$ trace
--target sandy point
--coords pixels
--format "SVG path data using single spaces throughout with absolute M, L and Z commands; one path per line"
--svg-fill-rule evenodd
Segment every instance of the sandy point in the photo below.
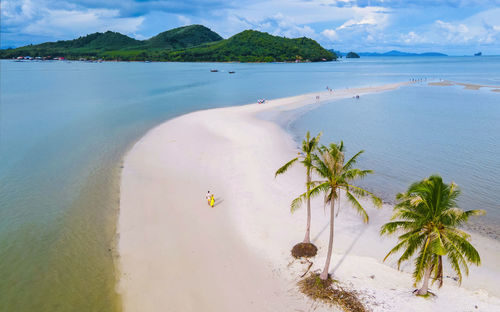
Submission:
M 118 228 L 121 277 L 119 287 L 125 311 L 331 311 L 331 308 L 310 301 L 297 290 L 296 283 L 308 265 L 291 259 L 290 248 L 302 238 L 306 221 L 300 210 L 291 216 L 288 203 L 304 188 L 304 174 L 300 168 L 294 168 L 286 177 L 275 179 L 273 172 L 296 153 L 295 144 L 289 135 L 275 123 L 260 116 L 268 112 L 278 118 L 282 112 L 321 102 L 334 105 L 334 100 L 374 92 L 389 91 L 409 83 L 388 85 L 309 94 L 268 101 L 264 104 L 255 104 L 194 112 L 168 121 L 153 129 L 139 141 L 125 157 L 121 185 L 120 211 Z M 346 209 L 341 211 L 334 249 L 335 253 L 331 267 L 338 278 L 361 292 L 368 306 L 375 311 L 429 311 L 444 307 L 453 299 L 452 308 L 466 307 L 474 311 L 474 305 L 484 308 L 500 308 L 500 300 L 486 291 L 461 288 L 447 281 L 434 302 L 416 300 L 411 294 L 411 276 L 380 262 L 381 256 L 393 242 L 383 240 L 377 235 L 378 227 L 390 213 L 390 207 L 387 211 L 370 209 L 373 222 L 364 228 L 360 219 Z M 320 269 L 326 256 L 327 234 L 327 219 L 320 203 L 314 202 L 312 238 L 319 249 L 312 270 Z M 215 194 L 215 208 L 208 206 L 204 196 L 208 190 Z

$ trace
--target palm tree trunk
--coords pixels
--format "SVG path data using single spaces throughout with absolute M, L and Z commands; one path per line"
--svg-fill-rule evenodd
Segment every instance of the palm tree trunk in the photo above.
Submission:
M 308 169 L 307 172 L 307 221 L 305 237 L 304 238 L 303 243 L 310 243 L 310 233 L 311 217 L 310 198 L 309 194 L 310 188 L 310 184 L 311 180 L 310 175 L 310 169 Z
M 428 292 L 428 284 L 432 270 L 433 266 L 431 265 L 429 265 L 426 269 L 426 270 L 424 274 L 424 280 L 421 288 L 417 291 L 417 295 L 426 295 Z
M 332 197 L 330 200 L 331 207 L 330 216 L 330 230 L 329 243 L 328 248 L 327 257 L 324 268 L 321 274 L 320 275 L 320 279 L 325 280 L 329 279 L 328 278 L 329 271 L 329 267 L 331 259 L 333 243 L 334 233 L 334 216 L 335 218 L 334 211 L 334 195 L 336 191 L 332 193 Z
M 338 217 L 340 210 L 340 192 L 339 190 L 338 203 L 338 209 L 337 207 L 336 217 Z

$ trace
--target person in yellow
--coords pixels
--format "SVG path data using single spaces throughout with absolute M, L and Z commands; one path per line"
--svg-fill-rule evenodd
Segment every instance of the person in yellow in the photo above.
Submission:
M 208 191 L 206 195 L 206 197 L 208 205 L 210 205 L 213 209 L 215 202 L 214 195 L 209 192 L 211 191 Z
M 214 195 L 212 193 L 210 200 L 210 205 L 213 209 L 215 201 L 214 199 Z

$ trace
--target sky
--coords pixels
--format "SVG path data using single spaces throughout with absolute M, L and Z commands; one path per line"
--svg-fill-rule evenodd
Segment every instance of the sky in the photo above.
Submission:
M 500 55 L 500 0 L 302 0 L 239 0 L 66 0 L 1 0 L 0 5 L 0 48 L 7 48 L 52 41 L 72 39 L 91 33 L 109 30 L 116 31 L 138 39 L 146 39 L 168 29 L 191 24 L 203 24 L 226 38 L 246 29 L 253 29 L 291 38 L 306 36 L 316 40 L 324 47 L 342 51 L 367 51 L 384 52 L 392 49 L 411 52 L 440 52 L 452 55 L 468 55 L 480 51 L 484 54 Z

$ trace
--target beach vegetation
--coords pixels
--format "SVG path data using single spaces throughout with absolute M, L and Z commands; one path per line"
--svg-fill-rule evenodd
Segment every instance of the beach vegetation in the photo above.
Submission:
M 367 310 L 362 302 L 359 298 L 359 294 L 355 291 L 342 286 L 341 286 L 339 282 L 330 278 L 324 280 L 320 278 L 319 274 L 315 273 L 310 273 L 307 277 L 299 281 L 298 284 L 300 291 L 313 300 L 318 300 L 329 305 L 338 306 L 347 312 L 365 312 Z
M 377 207 L 380 207 L 382 203 L 380 199 L 372 193 L 360 187 L 353 184 L 354 180 L 362 178 L 374 172 L 371 170 L 362 170 L 355 167 L 358 157 L 365 151 L 360 151 L 350 158 L 349 160 L 345 161 L 345 148 L 342 141 L 339 143 L 332 143 L 327 146 L 321 146 L 318 150 L 318 154 L 312 154 L 312 168 L 318 175 L 320 180 L 311 182 L 312 187 L 308 193 L 300 196 L 302 200 L 310 196 L 316 196 L 320 194 L 324 194 L 324 205 L 330 205 L 330 232 L 327 256 L 323 270 L 319 277 L 323 280 L 329 279 L 329 268 L 333 246 L 335 213 L 334 215 L 335 202 L 340 196 L 341 191 L 344 192 L 346 197 L 352 206 L 363 219 L 364 223 L 369 221 L 369 216 L 357 198 L 362 197 L 369 196 Z
M 310 238 L 311 216 L 310 196 L 309 195 L 311 184 L 311 177 L 313 164 L 312 163 L 312 157 L 319 145 L 321 133 L 311 138 L 310 132 L 308 131 L 305 138 L 302 142 L 298 156 L 289 161 L 277 170 L 274 177 L 284 173 L 296 163 L 301 163 L 306 169 L 306 193 L 305 201 L 307 205 L 307 218 L 305 235 L 303 241 L 292 248 L 292 256 L 296 258 L 305 257 L 312 257 L 316 255 L 317 251 L 317 247 L 312 244 Z M 302 206 L 302 197 L 300 197 L 292 201 L 290 209 L 292 213 Z
M 470 236 L 459 227 L 467 222 L 470 217 L 484 214 L 484 210 L 471 210 L 465 211 L 459 208 L 456 201 L 460 191 L 455 183 L 445 184 L 440 175 L 433 175 L 428 178 L 417 182 L 410 185 L 406 192 L 397 194 L 392 221 L 385 224 L 381 227 L 381 235 L 399 233 L 397 245 L 391 249 L 384 259 L 401 251 L 402 253 L 397 262 L 399 270 L 401 263 L 411 260 L 415 254 L 413 274 L 415 286 L 422 281 L 421 287 L 414 293 L 424 296 L 428 294 L 429 281 L 436 282 L 440 288 L 443 283 L 443 260 L 445 256 L 458 278 L 458 283 L 462 282 L 462 270 L 467 276 L 469 272 L 468 264 L 480 265 L 481 261 L 479 253 L 470 242 Z

